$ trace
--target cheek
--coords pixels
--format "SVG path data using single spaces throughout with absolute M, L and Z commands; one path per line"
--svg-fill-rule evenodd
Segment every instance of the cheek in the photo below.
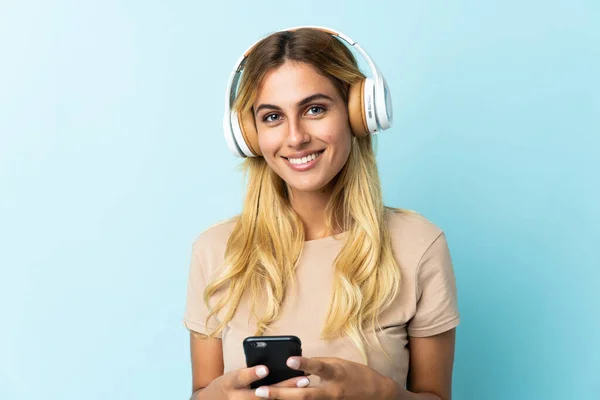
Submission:
M 268 135 L 264 132 L 258 132 L 258 144 L 264 156 L 268 155 L 272 151 L 274 147 L 274 143 L 272 138 L 273 137 Z
M 349 136 L 352 136 L 347 129 L 340 127 L 341 123 L 331 123 L 321 127 L 320 131 L 315 132 L 317 137 L 329 145 L 336 147 L 334 148 L 343 149 L 346 145 L 346 141 L 349 141 Z
M 275 168 L 275 163 L 277 159 L 277 153 L 280 147 L 279 141 L 277 139 L 276 135 L 263 134 L 259 133 L 258 136 L 258 144 L 261 151 L 263 157 L 267 163 L 271 168 Z
M 340 153 L 345 156 L 349 153 L 351 146 L 353 136 L 349 130 L 342 130 L 333 135 L 329 135 L 330 143 L 335 143 L 336 148 L 338 148 Z
M 331 119 L 328 124 L 323 131 L 323 139 L 328 143 L 333 145 L 337 148 L 343 152 L 348 148 L 350 148 L 352 137 L 350 127 L 345 118 L 345 114 L 337 116 L 335 119 Z

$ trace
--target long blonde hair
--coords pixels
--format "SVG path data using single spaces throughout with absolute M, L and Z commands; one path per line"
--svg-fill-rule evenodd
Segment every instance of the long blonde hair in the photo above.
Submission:
M 393 255 L 372 139 L 368 136 L 363 138 L 353 137 L 349 158 L 337 177 L 332 195 L 326 208 L 326 225 L 330 232 L 340 228 L 348 233 L 346 242 L 334 262 L 334 285 L 322 338 L 331 339 L 346 335 L 354 342 L 364 356 L 367 339 L 364 333 L 365 324 L 370 324 L 375 330 L 378 315 L 396 298 L 400 284 L 400 270 Z M 302 221 L 290 205 L 289 195 L 285 182 L 270 168 L 262 157 L 246 158 L 243 164 L 248 183 L 244 206 L 226 246 L 224 267 L 219 274 L 206 288 L 204 296 L 206 304 L 214 294 L 220 295 L 208 318 L 221 313 L 220 324 L 210 336 L 218 335 L 233 317 L 244 296 L 248 296 L 253 314 L 257 322 L 256 335 L 263 335 L 279 315 L 287 288 L 294 283 L 295 270 L 305 239 Z M 249 54 L 233 109 L 239 111 L 251 109 L 259 85 L 267 72 L 287 61 L 307 62 L 331 80 L 347 103 L 349 85 L 365 77 L 358 68 L 355 58 L 347 47 L 327 33 L 311 29 L 302 29 L 292 32 L 280 32 L 263 39 Z

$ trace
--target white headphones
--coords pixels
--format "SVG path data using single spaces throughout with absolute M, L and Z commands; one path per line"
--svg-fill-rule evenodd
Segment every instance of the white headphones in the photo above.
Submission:
M 315 26 L 299 26 L 280 31 L 293 31 L 303 28 L 317 29 L 328 33 L 341 40 L 357 50 L 366 61 L 371 71 L 371 76 L 351 85 L 348 98 L 348 107 L 350 124 L 353 134 L 359 137 L 377 133 L 381 130 L 390 128 L 393 118 L 392 102 L 390 90 L 384 77 L 364 50 L 353 40 L 341 33 L 328 28 Z M 230 151 L 235 155 L 241 157 L 254 157 L 261 156 L 253 114 L 249 112 L 239 114 L 232 109 L 236 96 L 238 83 L 242 74 L 246 60 L 252 48 L 265 38 L 261 38 L 248 48 L 237 62 L 230 76 L 227 87 L 226 94 L 225 113 L 223 122 L 224 134 Z

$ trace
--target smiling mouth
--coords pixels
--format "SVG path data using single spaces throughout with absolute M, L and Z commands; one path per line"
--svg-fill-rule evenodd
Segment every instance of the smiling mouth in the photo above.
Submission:
M 297 165 L 301 165 L 306 164 L 314 160 L 320 156 L 324 151 L 323 149 L 323 151 L 319 151 L 302 158 L 291 158 L 283 157 L 285 158 L 292 164 Z

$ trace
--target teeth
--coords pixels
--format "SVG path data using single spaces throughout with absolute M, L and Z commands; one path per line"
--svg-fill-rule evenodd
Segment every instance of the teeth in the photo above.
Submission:
M 289 158 L 290 163 L 298 165 L 305 164 L 317 158 L 321 153 L 322 152 L 317 152 L 319 153 L 314 153 L 308 156 L 300 158 Z

